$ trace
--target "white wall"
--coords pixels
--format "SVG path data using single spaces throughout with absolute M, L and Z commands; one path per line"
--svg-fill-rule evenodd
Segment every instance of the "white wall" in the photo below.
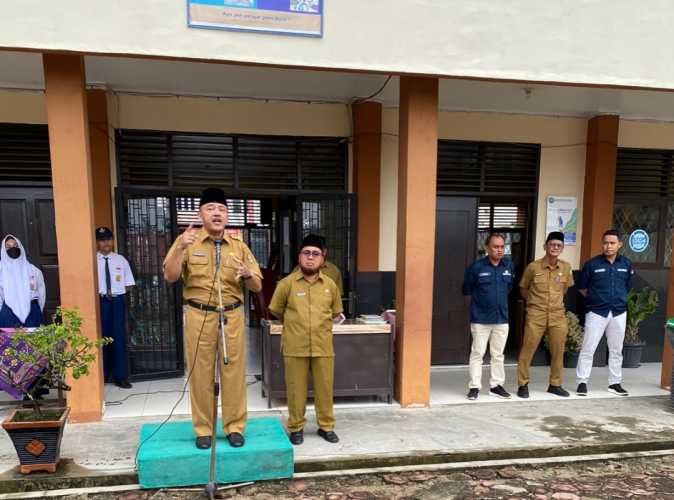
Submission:
M 674 10 L 671 0 L 649 0 L 645 8 L 633 0 L 562 0 L 543 2 L 539 0 L 325 0 L 324 37 L 320 39 L 196 29 L 186 27 L 186 0 L 162 0 L 108 1 L 70 0 L 66 3 L 40 0 L 3 0 L 0 48 L 69 51 L 103 54 L 151 56 L 204 60 L 245 62 L 279 65 L 432 75 L 669 88 L 674 88 L 674 65 L 665 63 L 671 59 L 671 22 Z
M 578 245 L 566 247 L 563 257 L 570 262 L 574 268 L 578 268 L 580 256 L 580 243 L 582 236 L 582 211 L 585 165 L 587 121 L 583 119 L 515 115 L 453 112 L 441 112 L 439 116 L 439 138 L 444 139 L 539 143 L 542 147 L 541 156 L 538 205 L 537 209 L 535 241 L 537 259 L 544 254 L 542 248 L 545 236 L 545 200 L 548 195 L 578 196 Z M 393 108 L 386 108 L 383 112 L 381 203 L 380 260 L 380 271 L 395 271 L 397 201 L 398 133 L 398 110 Z

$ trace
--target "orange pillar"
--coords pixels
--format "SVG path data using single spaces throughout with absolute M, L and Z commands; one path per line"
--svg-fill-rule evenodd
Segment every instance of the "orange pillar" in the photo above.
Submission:
M 665 334 L 663 349 L 661 372 L 661 387 L 664 389 L 670 389 L 672 381 L 673 350 L 666 335 Z M 674 266 L 671 266 L 669 272 L 667 293 L 666 314 L 666 320 L 674 316 Z M 674 244 L 674 234 L 672 240 Z
M 61 304 L 67 308 L 78 308 L 83 318 L 83 334 L 92 339 L 98 338 L 99 321 L 95 265 L 94 238 L 93 231 L 94 221 L 92 177 L 90 161 L 89 137 L 85 83 L 84 57 L 74 55 L 44 54 L 43 59 L 46 93 L 47 114 L 50 144 L 59 271 Z M 74 422 L 96 421 L 101 419 L 104 399 L 102 368 L 99 355 L 94 363 L 88 376 L 70 381 L 72 388 L 68 395 L 68 404 L 71 409 L 70 420 Z
M 357 196 L 357 271 L 362 272 L 377 272 L 379 268 L 380 179 L 381 159 L 382 104 L 373 102 L 366 102 L 353 105 L 354 136 L 353 140 L 354 182 L 354 190 Z
M 593 256 L 601 253 L 601 244 L 603 232 L 612 227 L 613 215 L 619 123 L 619 117 L 615 115 L 603 115 L 592 118 L 588 123 L 585 180 L 583 203 L 583 229 L 581 245 L 581 264 Z
M 107 98 L 105 90 L 87 90 L 88 123 L 89 127 L 94 206 L 94 225 L 98 227 L 103 226 L 113 228 L 112 196 L 111 192 L 110 159 L 107 104 Z
M 396 396 L 403 407 L 428 406 L 430 398 L 430 377 L 436 205 L 437 142 L 438 138 L 438 80 L 434 78 L 410 77 L 400 77 L 398 200 L 396 279 L 397 336 L 396 341 Z

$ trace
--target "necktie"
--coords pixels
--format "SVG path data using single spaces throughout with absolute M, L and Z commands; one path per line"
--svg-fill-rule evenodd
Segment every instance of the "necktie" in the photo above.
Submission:
M 105 261 L 105 275 L 106 293 L 106 297 L 109 298 L 112 296 L 111 283 L 111 277 L 109 265 L 109 257 L 104 257 Z

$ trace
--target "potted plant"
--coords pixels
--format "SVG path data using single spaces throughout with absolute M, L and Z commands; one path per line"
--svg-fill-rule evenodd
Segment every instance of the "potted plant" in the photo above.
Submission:
M 576 368 L 583 341 L 584 331 L 583 327 L 581 326 L 577 315 L 570 311 L 566 311 L 566 315 L 568 326 L 568 332 L 565 343 L 564 362 L 564 368 Z M 549 337 L 547 333 L 544 337 L 544 345 L 549 353 Z
M 657 308 L 659 300 L 657 292 L 654 289 L 647 287 L 638 290 L 632 289 L 628 292 L 627 299 L 627 320 L 625 336 L 623 348 L 623 368 L 635 368 L 639 367 L 644 343 L 639 334 L 639 325 L 644 319 L 655 312 Z
M 88 374 L 91 363 L 95 360 L 97 348 L 113 341 L 108 338 L 92 341 L 81 333 L 82 319 L 77 311 L 59 308 L 54 316 L 52 323 L 38 328 L 33 331 L 16 331 L 6 340 L 4 349 L 0 353 L 0 373 L 3 383 L 14 389 L 14 393 L 29 401 L 27 408 L 14 410 L 3 422 L 2 426 L 9 435 L 14 445 L 20 461 L 20 472 L 25 474 L 35 471 L 55 472 L 60 458 L 60 443 L 69 410 L 65 405 L 64 392 L 71 389 L 66 381 L 67 374 L 76 379 Z M 38 392 L 42 387 L 56 389 L 58 394 L 56 405 L 48 405 L 38 397 Z M 31 384 L 26 377 L 34 378 L 39 375 L 40 383 Z

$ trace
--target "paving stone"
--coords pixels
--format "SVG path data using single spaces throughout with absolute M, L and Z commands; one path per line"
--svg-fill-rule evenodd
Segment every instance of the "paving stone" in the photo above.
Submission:
M 525 488 L 510 485 L 506 484 L 497 484 L 491 487 L 492 490 L 503 491 L 515 494 L 527 493 L 527 489 Z
M 492 487 L 495 485 L 504 484 L 507 482 L 504 480 L 481 480 L 480 483 L 483 486 L 488 487 Z
M 505 467 L 507 468 L 499 469 L 497 472 L 498 476 L 508 479 L 516 478 L 520 476 L 520 472 L 516 469 L 513 467 Z
M 573 493 L 563 492 L 557 492 L 559 493 L 554 493 L 551 498 L 557 500 L 580 500 L 579 496 Z
M 348 498 L 348 497 L 345 493 L 337 492 L 330 492 L 332 493 L 328 493 L 325 497 L 326 500 L 344 500 Z
M 574 493 L 578 492 L 578 488 L 572 485 L 566 484 L 557 484 L 552 486 L 552 489 L 563 492 L 569 492 Z
M 355 491 L 348 494 L 348 498 L 352 500 L 368 500 L 376 497 L 373 493 L 366 491 Z
M 383 477 L 383 481 L 389 484 L 399 485 L 403 485 L 408 483 L 408 481 L 404 476 L 400 475 L 387 475 Z
M 308 487 L 306 481 L 302 480 L 295 480 L 290 483 L 289 489 L 294 492 L 298 492 L 297 493 L 306 491 Z
M 473 480 L 471 476 L 467 474 L 463 473 L 452 473 L 446 476 L 448 480 L 455 481 L 459 481 L 464 482 Z
M 496 477 L 496 473 L 494 470 L 490 469 L 478 469 L 473 471 L 472 472 L 471 470 L 470 475 L 478 479 L 491 479 Z
M 411 476 L 409 478 L 410 481 L 421 483 L 426 482 L 434 478 L 433 474 L 419 473 Z

